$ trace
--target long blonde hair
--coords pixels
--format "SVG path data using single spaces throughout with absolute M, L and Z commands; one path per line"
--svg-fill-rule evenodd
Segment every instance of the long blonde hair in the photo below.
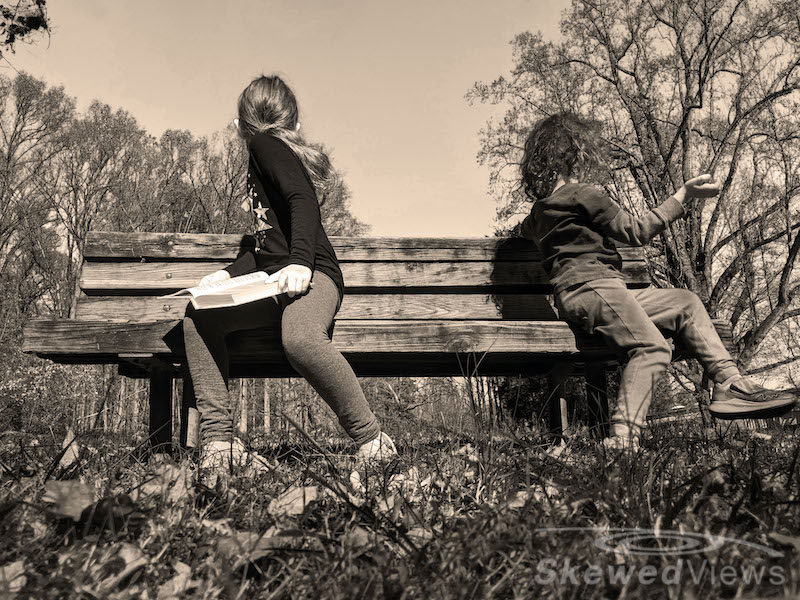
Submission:
M 334 184 L 334 173 L 327 155 L 320 146 L 307 143 L 297 127 L 299 113 L 295 96 L 286 83 L 278 75 L 261 75 L 253 80 L 242 92 L 238 100 L 238 130 L 243 139 L 248 142 L 258 133 L 268 132 L 286 143 L 298 157 L 308 172 L 316 191 L 319 202 L 323 203 L 326 194 Z

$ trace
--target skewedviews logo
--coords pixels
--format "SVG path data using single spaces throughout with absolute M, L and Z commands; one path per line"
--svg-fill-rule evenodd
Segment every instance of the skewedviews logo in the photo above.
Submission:
M 747 585 L 760 585 L 781 586 L 788 581 L 785 568 L 781 565 L 769 563 L 784 556 L 783 552 L 764 545 L 724 536 L 673 530 L 621 528 L 539 528 L 535 532 L 549 535 L 581 531 L 593 534 L 595 548 L 618 555 L 613 564 L 593 564 L 577 563 L 568 558 L 559 561 L 551 558 L 542 559 L 536 564 L 535 581 L 541 585 L 559 584 L 564 585 L 626 585 L 633 580 L 645 585 L 660 583 L 667 585 L 677 585 L 691 581 L 698 585 L 704 581 L 714 584 L 718 582 L 726 586 Z M 739 546 L 756 559 L 757 564 L 746 564 L 740 561 L 733 565 L 723 565 L 717 561 L 711 562 L 706 558 L 700 559 L 700 555 L 716 552 L 731 544 Z M 653 564 L 633 565 L 625 564 L 624 557 L 659 557 L 672 560 L 661 560 L 658 566 Z

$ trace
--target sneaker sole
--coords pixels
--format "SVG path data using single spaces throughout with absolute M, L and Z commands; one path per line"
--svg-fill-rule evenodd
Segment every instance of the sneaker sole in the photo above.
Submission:
M 709 407 L 709 411 L 715 418 L 723 420 L 751 419 L 762 418 L 772 418 L 784 415 L 789 412 L 796 406 L 796 399 L 785 399 L 787 400 L 774 401 L 766 403 L 753 403 L 749 406 L 739 407 L 732 407 L 728 410 L 720 411 L 718 406 L 715 407 L 713 402 Z M 721 402 L 718 404 L 728 404 L 728 402 Z

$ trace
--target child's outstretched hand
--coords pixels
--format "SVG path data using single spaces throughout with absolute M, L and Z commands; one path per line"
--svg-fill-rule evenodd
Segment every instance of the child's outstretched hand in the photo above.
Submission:
M 691 198 L 707 198 L 715 196 L 719 194 L 721 190 L 721 184 L 715 181 L 710 174 L 704 174 L 690 179 L 683 184 L 686 191 L 687 196 Z

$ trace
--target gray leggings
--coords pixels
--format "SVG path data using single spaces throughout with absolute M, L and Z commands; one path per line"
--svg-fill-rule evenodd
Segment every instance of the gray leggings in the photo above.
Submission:
M 287 358 L 294 369 L 305 378 L 332 409 L 347 434 L 358 444 L 375 439 L 381 431 L 378 422 L 369 406 L 351 366 L 333 344 L 329 332 L 339 305 L 339 293 L 336 284 L 324 273 L 315 270 L 312 278 L 313 286 L 307 294 L 289 299 L 283 296 L 280 306 L 273 298 L 229 308 L 196 310 L 190 305 L 183 322 L 184 337 L 189 376 L 184 379 L 184 394 L 196 396 L 203 441 L 230 440 L 233 432 L 232 415 L 227 385 L 229 369 L 226 336 L 233 331 L 270 327 L 280 323 L 282 345 Z

